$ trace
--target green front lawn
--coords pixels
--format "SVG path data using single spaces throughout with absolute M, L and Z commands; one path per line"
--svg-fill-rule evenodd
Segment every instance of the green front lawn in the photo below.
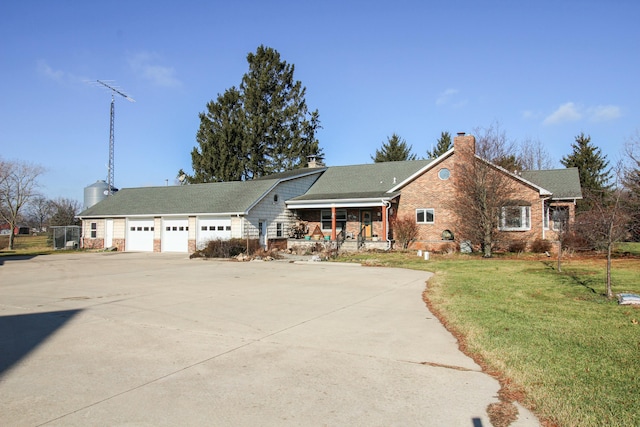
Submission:
M 473 256 L 451 255 L 437 255 L 427 262 L 413 253 L 363 254 L 341 258 L 371 265 L 382 265 L 427 270 L 436 273 L 428 285 L 425 298 L 452 331 L 462 339 L 468 353 L 482 364 L 486 370 L 500 378 L 514 396 L 519 394 L 524 403 L 543 419 L 562 426 L 640 426 L 640 309 L 618 304 L 605 298 L 605 260 L 601 257 L 565 260 L 561 275 L 556 272 L 554 258 L 527 256 L 519 258 L 502 257 L 488 260 Z M 640 259 L 622 257 L 613 261 L 613 291 L 640 293 Z

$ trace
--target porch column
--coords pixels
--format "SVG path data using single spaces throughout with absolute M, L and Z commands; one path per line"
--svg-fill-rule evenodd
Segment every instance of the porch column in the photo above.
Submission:
M 332 205 L 331 210 L 332 232 L 331 230 L 331 240 L 334 241 L 336 240 L 336 210 L 335 205 Z
M 381 208 L 382 212 L 382 241 L 386 241 L 388 240 L 387 219 L 387 208 L 384 204 Z

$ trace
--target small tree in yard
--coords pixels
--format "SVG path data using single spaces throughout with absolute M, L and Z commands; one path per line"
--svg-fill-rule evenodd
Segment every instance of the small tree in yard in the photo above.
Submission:
M 411 216 L 407 215 L 401 218 L 396 217 L 392 221 L 393 236 L 395 240 L 399 242 L 403 249 L 407 249 L 412 242 L 416 240 L 418 233 L 418 225 Z
M 632 240 L 636 241 L 640 241 L 640 131 L 637 131 L 635 135 L 626 142 L 625 149 L 625 153 L 627 156 L 627 162 L 625 169 L 623 183 L 626 190 L 625 199 L 625 205 L 630 216 L 629 228 Z
M 510 154 L 511 145 L 497 125 L 484 129 L 476 129 L 478 136 L 475 152 L 471 147 L 460 149 L 456 148 L 456 168 L 454 182 L 456 194 L 445 203 L 447 207 L 456 217 L 462 219 L 457 223 L 458 235 L 462 240 L 470 240 L 481 244 L 484 257 L 491 257 L 496 243 L 497 243 L 501 212 L 513 196 L 511 181 L 505 171 L 498 168 L 490 162 L 504 157 Z M 474 152 L 479 153 L 477 158 Z
M 581 235 L 589 241 L 593 248 L 605 250 L 607 259 L 606 272 L 606 295 L 609 299 L 613 296 L 611 283 L 612 251 L 615 244 L 625 238 L 629 232 L 628 226 L 630 216 L 622 201 L 626 191 L 618 184 L 620 180 L 616 179 L 613 190 L 587 191 L 586 196 L 590 209 L 579 214 L 576 221 L 576 226 Z M 621 166 L 616 169 L 621 172 Z

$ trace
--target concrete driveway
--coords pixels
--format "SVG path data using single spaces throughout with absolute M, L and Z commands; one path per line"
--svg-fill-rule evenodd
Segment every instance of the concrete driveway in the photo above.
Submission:
M 103 425 L 330 426 L 490 426 L 485 408 L 497 400 L 498 383 L 458 350 L 456 341 L 429 312 L 421 298 L 429 274 L 422 272 L 328 263 L 246 262 L 191 260 L 182 255 L 118 253 L 72 253 L 21 260 L 0 259 L 0 426 L 68 425 Z M 516 425 L 537 425 L 535 418 L 525 410 Z

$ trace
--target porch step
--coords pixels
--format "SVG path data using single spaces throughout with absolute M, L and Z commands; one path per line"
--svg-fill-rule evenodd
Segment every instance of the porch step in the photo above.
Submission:
M 342 251 L 351 252 L 357 252 L 359 248 L 358 247 L 358 241 L 353 239 L 349 239 L 343 241 L 340 246 L 340 250 Z

